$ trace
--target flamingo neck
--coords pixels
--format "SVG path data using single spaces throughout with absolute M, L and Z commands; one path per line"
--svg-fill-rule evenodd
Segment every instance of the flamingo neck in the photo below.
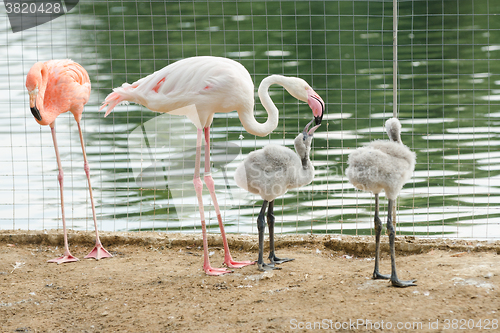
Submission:
M 302 186 L 309 184 L 313 180 L 314 176 L 314 166 L 313 166 L 311 161 L 307 155 L 306 157 L 305 157 L 301 160 L 302 164 L 302 167 L 298 173 L 297 185 Z
M 300 167 L 298 164 L 294 169 L 296 172 L 296 184 L 299 186 L 307 185 L 312 181 L 314 174 L 314 168 L 309 156 L 310 156 L 310 146 L 306 145 L 302 142 L 304 137 L 300 134 L 296 138 L 294 142 L 294 146 L 297 154 L 301 162 Z
M 46 65 L 42 63 L 40 67 L 40 71 L 41 81 L 38 86 L 38 93 L 36 99 L 36 105 L 42 117 L 42 121 L 37 121 L 42 125 L 46 125 L 51 123 L 56 119 L 48 119 L 48 117 L 52 118 L 50 116 L 51 112 L 46 112 L 45 103 L 44 104 L 45 98 L 45 94 L 47 86 L 48 80 L 48 70 Z
M 390 135 L 390 140 L 397 143 L 402 144 L 402 142 L 400 132 L 392 132 L 388 135 Z
M 301 160 L 301 163 L 302 171 L 306 173 L 307 174 L 311 172 L 311 169 L 314 170 L 312 163 L 309 157 L 309 154 L 310 150 L 306 148 L 304 152 L 304 148 L 298 149 L 297 146 L 295 148 L 298 155 Z
M 265 123 L 259 123 L 255 118 L 253 112 L 242 112 L 238 114 L 245 129 L 251 134 L 259 136 L 265 136 L 269 134 L 277 127 L 279 120 L 279 111 L 270 97 L 268 89 L 271 85 L 276 84 L 283 86 L 285 85 L 284 81 L 286 78 L 279 75 L 272 75 L 262 80 L 258 89 L 258 94 L 261 102 L 267 112 L 268 117 Z
M 391 141 L 396 142 L 402 144 L 401 135 L 401 125 L 399 121 L 395 118 L 390 118 L 386 123 L 386 131 Z

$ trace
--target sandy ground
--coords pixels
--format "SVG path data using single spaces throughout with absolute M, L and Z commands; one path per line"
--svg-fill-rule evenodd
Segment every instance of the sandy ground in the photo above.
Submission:
M 82 259 L 92 247 L 91 233 L 71 232 L 70 239 L 72 253 L 80 258 L 80 262 L 58 265 L 45 262 L 62 253 L 60 232 L 0 231 L 0 324 L 3 332 L 156 332 L 179 331 L 212 332 L 304 332 L 314 331 L 374 332 L 387 331 L 410 332 L 499 331 L 500 287 L 499 243 L 489 243 L 398 238 L 397 249 L 398 274 L 401 279 L 416 278 L 418 286 L 402 289 L 392 287 L 388 281 L 372 280 L 374 241 L 372 237 L 319 236 L 301 235 L 279 237 L 277 255 L 297 259 L 281 265 L 282 269 L 264 273 L 258 271 L 255 265 L 236 270 L 232 274 L 216 277 L 206 276 L 202 270 L 201 238 L 197 235 L 177 235 L 162 233 L 105 233 L 102 238 L 104 244 L 115 257 L 98 261 Z M 252 236 L 229 235 L 234 260 L 255 260 L 257 256 L 257 238 Z M 220 236 L 210 235 L 212 264 L 219 265 L 224 260 Z M 387 238 L 383 237 L 382 271 L 389 272 L 390 260 L 387 251 Z

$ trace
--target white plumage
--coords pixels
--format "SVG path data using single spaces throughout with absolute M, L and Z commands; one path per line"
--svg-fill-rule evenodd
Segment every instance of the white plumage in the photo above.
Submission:
M 257 122 L 254 115 L 254 86 L 251 76 L 243 65 L 228 58 L 204 56 L 183 59 L 173 63 L 131 84 L 125 83 L 121 86 L 113 89 L 112 93 L 107 96 L 100 109 L 104 108 L 108 105 L 106 116 L 120 103 L 128 101 L 144 105 L 153 111 L 187 116 L 197 128 L 196 162 L 193 181 L 197 195 L 201 220 L 204 249 L 204 270 L 209 275 L 219 275 L 231 272 L 225 268 L 215 268 L 211 266 L 208 257 L 208 244 L 202 195 L 203 185 L 200 174 L 202 140 L 204 135 L 205 149 L 205 171 L 204 180 L 210 193 L 219 224 L 223 241 L 225 256 L 224 263 L 231 268 L 239 268 L 254 263 L 250 261 L 237 262 L 232 259 L 224 230 L 222 218 L 215 194 L 214 182 L 210 172 L 210 129 L 215 113 L 224 113 L 236 111 L 243 126 L 249 133 L 260 136 L 268 135 L 277 127 L 279 118 L 277 109 L 269 95 L 268 88 L 274 84 L 281 85 L 294 97 L 309 104 L 317 124 L 321 123 L 325 105 L 321 98 L 302 78 L 272 75 L 262 80 L 258 90 L 259 97 L 268 114 L 267 120 L 263 123 Z
M 179 60 L 131 84 L 125 83 L 121 86 L 113 89 L 113 93 L 108 95 L 100 109 L 109 104 L 105 117 L 109 114 L 117 104 L 127 101 L 141 104 L 153 111 L 178 115 L 185 115 L 199 128 L 210 127 L 215 113 L 227 113 L 233 111 L 237 111 L 242 124 L 247 132 L 260 136 L 265 136 L 272 132 L 278 124 L 278 116 L 279 112 L 269 95 L 268 89 L 271 85 L 276 84 L 283 86 L 291 95 L 300 100 L 308 103 L 312 110 L 317 124 L 321 123 L 324 107 L 324 103 L 319 95 L 302 78 L 272 75 L 262 80 L 258 91 L 259 97 L 268 114 L 267 122 L 260 124 L 255 120 L 254 111 L 254 86 L 251 76 L 244 66 L 237 62 L 228 58 L 207 56 L 200 56 Z M 195 106 L 189 110 L 189 106 Z
M 358 189 L 371 192 L 377 194 L 384 190 L 387 198 L 395 200 L 405 183 L 410 179 L 415 167 L 416 155 L 407 146 L 403 144 L 400 137 L 401 125 L 399 121 L 395 118 L 391 118 L 385 124 L 390 140 L 378 140 L 370 142 L 367 146 L 359 148 L 352 152 L 348 158 L 348 167 L 345 172 L 351 183 Z
M 271 144 L 259 150 L 251 152 L 243 162 L 238 167 L 235 173 L 235 180 L 238 186 L 252 193 L 260 195 L 264 200 L 271 201 L 280 196 L 286 193 L 288 189 L 300 187 L 308 184 L 313 180 L 314 174 L 314 168 L 309 158 L 310 147 L 312 136 L 306 134 L 307 138 L 304 141 L 304 133 L 300 133 L 296 138 L 294 142 L 296 153 L 287 147 Z
M 309 158 L 313 133 L 320 125 L 315 126 L 308 131 L 311 121 L 301 133 L 294 139 L 295 152 L 285 146 L 271 145 L 250 153 L 247 157 L 236 169 L 234 178 L 238 186 L 252 193 L 260 195 L 264 201 L 257 221 L 259 233 L 259 257 L 257 262 L 260 270 L 275 269 L 274 265 L 292 260 L 287 258 L 281 259 L 276 257 L 274 253 L 274 216 L 273 211 L 274 199 L 286 193 L 288 189 L 300 187 L 311 183 L 314 177 L 314 168 Z M 263 242 L 265 225 L 264 216 L 268 204 L 267 222 L 269 227 L 270 247 L 270 255 L 271 265 L 263 263 Z
M 386 121 L 385 127 L 390 140 L 376 140 L 364 147 L 358 148 L 349 155 L 348 162 L 348 167 L 345 172 L 350 182 L 358 189 L 375 193 L 375 218 L 376 246 L 375 267 L 373 275 L 373 279 L 390 279 L 393 285 L 399 287 L 414 286 L 416 280 L 406 281 L 399 280 L 396 273 L 395 256 L 395 231 L 392 222 L 392 208 L 399 193 L 406 182 L 410 179 L 415 167 L 417 155 L 401 142 L 401 125 L 398 119 L 392 118 Z M 379 194 L 383 189 L 388 199 L 388 210 L 387 225 L 391 254 L 391 276 L 379 274 L 379 262 L 380 238 L 382 227 L 382 223 L 379 217 Z

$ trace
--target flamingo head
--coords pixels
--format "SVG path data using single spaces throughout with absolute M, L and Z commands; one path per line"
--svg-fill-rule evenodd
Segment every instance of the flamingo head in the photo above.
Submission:
M 39 109 L 37 106 L 37 101 L 39 93 L 39 88 L 42 82 L 43 63 L 39 62 L 34 65 L 30 70 L 26 78 L 26 87 L 28 91 L 29 95 L 29 99 L 31 112 L 35 118 L 38 122 L 42 121 L 42 117 Z
M 302 133 L 297 136 L 294 142 L 294 145 L 297 152 L 304 164 L 304 159 L 308 158 L 311 147 L 312 137 L 313 139 L 313 134 L 320 124 L 316 125 L 310 129 L 309 128 L 315 120 L 313 119 L 307 124 Z
M 321 98 L 310 86 L 305 80 L 299 78 L 293 77 L 288 77 L 287 84 L 283 86 L 292 96 L 302 101 L 307 102 L 313 112 L 315 124 L 317 125 L 321 124 L 322 119 L 325 108 L 325 103 Z
M 401 124 L 397 118 L 390 118 L 385 122 L 386 131 L 391 141 L 395 142 L 402 143 L 401 136 Z

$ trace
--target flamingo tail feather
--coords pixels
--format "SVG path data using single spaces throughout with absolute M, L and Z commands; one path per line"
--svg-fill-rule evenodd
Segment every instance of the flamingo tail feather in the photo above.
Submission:
M 125 101 L 125 97 L 118 92 L 114 92 L 110 93 L 106 98 L 99 110 L 99 111 L 103 110 L 108 104 L 108 108 L 106 112 L 104 117 L 107 117 L 111 112 L 114 108 L 117 105 Z

